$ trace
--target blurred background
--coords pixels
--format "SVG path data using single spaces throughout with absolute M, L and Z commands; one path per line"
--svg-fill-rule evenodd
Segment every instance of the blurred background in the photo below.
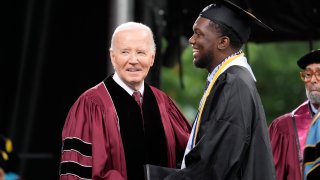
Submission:
M 191 48 L 188 44 L 188 39 L 192 34 L 192 26 L 200 11 L 213 1 L 207 0 L 160 0 L 97 0 L 93 1 L 77 0 L 11 0 L 0 2 L 1 22 L 0 45 L 0 134 L 10 137 L 14 146 L 15 157 L 10 160 L 9 169 L 18 173 L 27 180 L 45 179 L 50 180 L 58 179 L 59 160 L 61 144 L 61 132 L 68 110 L 82 92 L 102 81 L 105 77 L 113 72 L 109 62 L 109 54 L 110 36 L 116 26 L 127 21 L 134 21 L 141 22 L 150 26 L 154 33 L 157 46 L 157 53 L 156 62 L 149 75 L 147 81 L 151 84 L 167 92 L 177 103 L 192 124 L 202 94 L 207 74 L 205 69 L 196 69 L 193 65 Z M 291 111 L 305 100 L 304 84 L 299 77 L 299 69 L 296 62 L 300 57 L 311 50 L 320 48 L 320 1 L 314 0 L 280 0 L 257 1 L 251 0 L 233 0 L 240 5 L 249 10 L 264 22 L 273 28 L 275 32 L 268 32 L 253 25 L 250 41 L 244 49 L 257 79 L 257 85 L 265 110 L 268 123 L 278 116 Z

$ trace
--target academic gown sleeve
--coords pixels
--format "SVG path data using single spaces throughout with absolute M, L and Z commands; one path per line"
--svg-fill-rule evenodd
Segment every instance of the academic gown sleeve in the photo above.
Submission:
M 151 86 L 151 88 L 157 99 L 158 104 L 160 111 L 165 132 L 166 136 L 167 143 L 168 163 L 168 167 L 176 167 L 177 165 L 182 159 L 184 152 L 189 136 L 191 129 L 190 124 L 171 98 L 161 91 L 156 88 Z
M 114 164 L 120 164 L 118 163 L 114 163 L 118 157 L 111 157 L 112 145 L 111 145 L 109 140 L 112 135 L 110 131 L 105 128 L 107 122 L 105 118 L 106 116 L 106 111 L 100 98 L 92 90 L 85 93 L 74 103 L 69 112 L 64 125 L 62 136 L 63 145 L 62 149 L 60 169 L 60 180 L 69 180 L 85 178 L 89 179 L 118 180 L 126 179 L 124 171 L 118 170 L 116 169 Z M 113 151 L 117 151 L 116 147 L 115 145 Z M 113 127 L 115 132 L 117 127 Z
M 274 120 L 271 124 L 269 128 L 269 133 L 271 142 L 274 161 L 276 171 L 276 175 L 277 179 L 282 180 L 301 180 L 301 176 L 297 149 L 296 142 L 293 130 L 294 129 L 292 121 L 290 114 L 286 114 Z
M 196 145 L 189 153 L 186 157 L 186 168 L 179 171 L 168 176 L 163 179 L 170 180 L 191 180 L 195 179 L 208 180 L 225 180 L 248 179 L 271 180 L 275 179 L 274 174 L 274 170 L 270 145 L 266 124 L 261 103 L 253 83 L 238 77 L 238 74 L 228 74 L 228 76 L 224 76 L 220 78 L 207 100 L 201 121 L 201 127 L 198 141 Z M 248 76 L 243 77 L 248 79 Z
M 173 128 L 174 134 L 175 137 L 174 137 L 176 144 L 176 158 L 178 164 L 181 160 L 182 161 L 183 156 L 189 137 L 191 129 L 191 127 L 189 123 L 185 117 L 172 100 L 168 97 L 168 101 L 169 105 L 168 113 L 170 114 L 170 121 Z

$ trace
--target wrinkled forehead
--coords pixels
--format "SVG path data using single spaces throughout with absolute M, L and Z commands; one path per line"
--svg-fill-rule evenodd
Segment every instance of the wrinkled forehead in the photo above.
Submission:
M 151 48 L 153 43 L 152 34 L 150 34 L 150 32 L 144 29 L 132 29 L 128 30 L 122 30 L 118 31 L 115 35 L 115 39 L 114 43 L 117 49 L 118 48 L 123 48 L 127 46 L 136 47 L 144 47 Z
M 312 63 L 306 66 L 305 70 L 320 70 L 320 62 L 318 63 Z
M 139 28 L 135 28 L 133 29 L 123 29 L 116 32 L 115 33 L 115 37 L 118 38 L 131 38 L 142 39 L 146 40 L 153 37 L 151 36 L 150 32 L 145 29 Z

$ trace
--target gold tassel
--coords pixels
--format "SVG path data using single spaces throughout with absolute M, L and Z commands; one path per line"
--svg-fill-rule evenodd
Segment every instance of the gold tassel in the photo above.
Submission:
M 7 152 L 10 153 L 13 151 L 13 145 L 11 140 L 7 138 L 6 140 L 5 147 Z
M 1 150 L 0 151 L 0 152 L 2 156 L 2 158 L 5 160 L 3 161 L 7 161 L 9 158 L 7 153 Z

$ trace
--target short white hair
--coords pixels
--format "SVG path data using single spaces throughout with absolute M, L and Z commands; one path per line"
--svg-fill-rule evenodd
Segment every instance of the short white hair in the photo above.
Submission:
M 114 49 L 114 42 L 115 36 L 119 31 L 131 29 L 141 29 L 145 30 L 150 33 L 150 37 L 152 38 L 151 49 L 154 53 L 156 49 L 156 45 L 154 39 L 153 33 L 151 29 L 146 25 L 141 23 L 133 22 L 127 22 L 118 26 L 114 31 L 112 36 L 111 41 L 110 49 Z

